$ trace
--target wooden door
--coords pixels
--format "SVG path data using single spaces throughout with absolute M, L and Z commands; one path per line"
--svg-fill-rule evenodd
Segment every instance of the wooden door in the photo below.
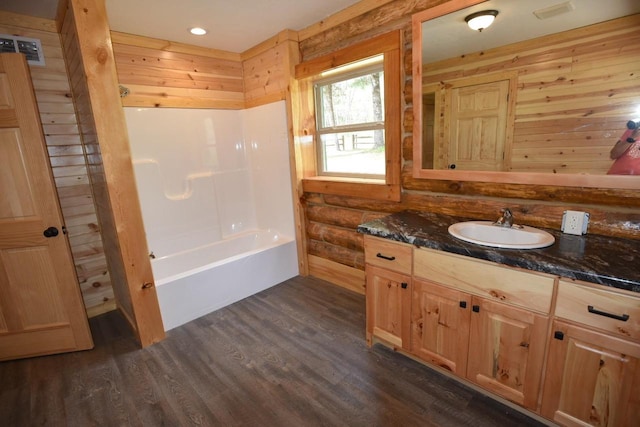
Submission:
M 450 169 L 463 170 L 500 171 L 505 170 L 504 157 L 507 123 L 509 80 L 500 81 L 455 88 L 451 90 L 450 105 L 448 165 Z
M 548 318 L 525 310 L 473 296 L 467 374 L 468 379 L 513 402 L 532 410 L 537 410 L 548 325 Z
M 471 307 L 471 296 L 463 292 L 418 279 L 413 281 L 413 298 L 411 308 L 411 352 L 424 360 L 462 376 L 466 374 Z
M 0 360 L 87 349 L 93 347 L 90 331 L 62 219 L 35 100 L 28 67 L 23 54 L 0 54 L 0 160 L 2 164 L 0 171 L 0 289 Z
M 380 268 L 367 265 L 366 270 L 366 307 L 367 329 L 367 343 L 371 345 L 373 336 L 377 337 L 398 348 L 409 349 L 409 340 L 411 292 L 411 278 L 406 275 Z
M 584 328 L 555 321 L 550 345 L 542 404 L 542 415 L 562 425 L 578 426 L 627 427 L 640 426 L 640 344 L 613 337 Z

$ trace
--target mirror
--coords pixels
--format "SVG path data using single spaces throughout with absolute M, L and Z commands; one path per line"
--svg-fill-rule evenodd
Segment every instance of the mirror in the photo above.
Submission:
M 614 162 L 611 152 L 630 122 L 637 123 L 640 119 L 640 94 L 638 55 L 640 43 L 640 4 L 634 0 L 612 0 L 605 3 L 600 0 L 453 0 L 415 14 L 412 20 L 413 44 L 413 177 L 420 178 L 606 188 L 640 189 L 640 176 L 607 174 Z M 464 17 L 482 10 L 498 10 L 494 24 L 482 31 L 470 30 Z M 640 156 L 640 144 L 623 141 L 618 148 L 633 147 Z M 536 25 L 534 29 L 526 29 L 528 21 Z M 640 164 L 634 174 L 640 175 Z

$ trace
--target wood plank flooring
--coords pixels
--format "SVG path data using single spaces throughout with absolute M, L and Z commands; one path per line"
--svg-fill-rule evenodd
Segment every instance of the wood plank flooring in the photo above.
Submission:
M 119 314 L 113 312 L 91 319 L 91 326 L 96 348 L 89 351 L 0 363 L 0 426 L 392 426 L 537 426 L 541 424 L 462 385 L 408 358 L 378 345 L 367 349 L 364 336 L 365 319 L 364 297 L 314 278 L 298 277 L 170 331 L 165 341 L 141 350 Z

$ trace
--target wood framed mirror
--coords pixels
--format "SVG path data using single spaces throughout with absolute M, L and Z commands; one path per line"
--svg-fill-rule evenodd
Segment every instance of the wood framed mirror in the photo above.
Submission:
M 608 175 L 613 162 L 610 152 L 625 130 L 628 122 L 639 122 L 640 114 L 640 4 L 623 0 L 614 0 L 605 4 L 597 0 L 542 0 L 535 2 L 523 0 L 453 0 L 412 15 L 413 55 L 413 174 L 414 178 L 601 188 L 640 189 L 640 169 L 633 175 Z M 481 32 L 467 28 L 465 17 L 481 10 L 498 10 L 498 15 L 493 25 Z M 542 28 L 531 30 L 524 28 L 528 20 Z

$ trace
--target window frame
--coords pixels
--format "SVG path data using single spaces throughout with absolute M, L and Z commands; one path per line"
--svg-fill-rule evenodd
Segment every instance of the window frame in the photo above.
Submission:
M 367 199 L 401 201 L 401 113 L 402 109 L 401 40 L 401 31 L 393 31 L 296 65 L 295 70 L 295 84 L 291 91 L 301 109 L 294 109 L 294 137 L 297 141 L 296 148 L 302 170 L 302 189 L 306 192 L 359 197 Z M 320 175 L 317 163 L 317 136 L 314 93 L 314 82 L 320 79 L 320 74 L 345 65 L 362 60 L 383 54 L 385 127 L 385 175 L 383 179 Z
M 356 61 L 354 64 L 372 59 L 379 58 L 376 62 L 355 67 L 347 70 L 339 71 L 340 66 L 334 70 L 338 71 L 327 76 L 321 76 L 313 81 L 314 87 L 314 91 L 316 127 L 316 150 L 318 170 L 317 172 L 318 176 L 338 177 L 384 179 L 384 174 L 368 174 L 356 172 L 345 172 L 327 171 L 325 166 L 327 161 L 325 154 L 324 145 L 321 141 L 322 135 L 326 135 L 364 131 L 385 129 L 385 119 L 383 116 L 382 121 L 364 122 L 348 125 L 320 126 L 321 121 L 320 117 L 324 115 L 322 88 L 331 84 L 342 82 L 376 73 L 382 73 L 384 76 L 383 55 L 377 55 L 371 58 L 366 58 L 360 61 Z

